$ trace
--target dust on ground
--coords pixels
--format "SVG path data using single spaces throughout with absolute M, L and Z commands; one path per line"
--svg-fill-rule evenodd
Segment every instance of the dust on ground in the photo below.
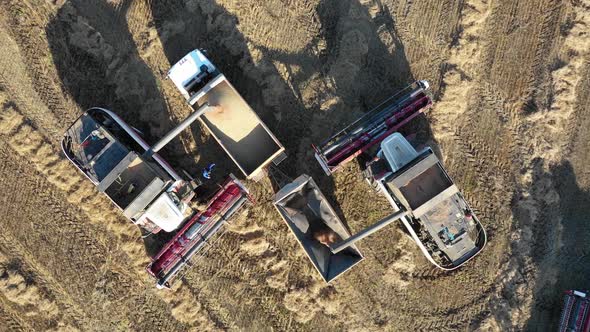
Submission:
M 590 169 L 590 108 L 590 2 L 586 0 L 459 1 L 325 0 L 299 1 L 160 0 L 5 0 L 0 2 L 0 211 L 0 317 L 6 330 L 492 330 L 552 330 L 559 316 L 562 291 L 573 288 L 588 289 L 590 241 Z M 432 267 L 398 226 L 389 227 L 359 244 L 367 259 L 329 286 L 323 283 L 270 203 L 273 187 L 269 179 L 248 185 L 258 203 L 237 217 L 220 242 L 169 291 L 157 291 L 144 269 L 157 243 L 144 244 L 138 229 L 125 220 L 60 153 L 59 142 L 63 131 L 89 106 L 102 106 L 113 110 L 153 142 L 191 111 L 165 74 L 171 65 L 194 48 L 203 48 L 285 146 L 290 157 L 280 166 L 291 178 L 303 173 L 311 174 L 354 232 L 387 214 L 387 202 L 371 193 L 354 163 L 329 179 L 321 173 L 310 148 L 412 80 L 429 79 L 436 99 L 433 110 L 404 129 L 404 134 L 415 133 L 419 142 L 433 144 L 488 231 L 489 242 L 482 254 L 458 271 L 443 274 Z M 197 124 L 161 153 L 174 165 L 196 175 L 205 164 L 216 161 L 220 172 L 240 173 L 208 133 Z

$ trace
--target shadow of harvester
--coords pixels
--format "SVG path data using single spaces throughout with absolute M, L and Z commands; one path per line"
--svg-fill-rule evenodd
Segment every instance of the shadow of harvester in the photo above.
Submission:
M 537 169 L 532 188 L 533 195 L 543 195 L 546 184 L 545 178 L 550 178 L 559 197 L 557 202 L 543 206 L 541 213 L 542 217 L 537 220 L 538 224 L 534 226 L 533 260 L 539 266 L 533 295 L 534 303 L 530 317 L 525 330 L 534 331 L 556 330 L 563 304 L 563 292 L 572 289 L 585 290 L 590 289 L 590 283 L 587 278 L 590 274 L 590 265 L 588 261 L 590 254 L 590 191 L 580 188 L 572 165 L 567 161 L 552 167 L 548 173 L 542 172 L 542 164 L 537 165 Z M 546 197 L 536 197 L 539 201 L 543 201 Z

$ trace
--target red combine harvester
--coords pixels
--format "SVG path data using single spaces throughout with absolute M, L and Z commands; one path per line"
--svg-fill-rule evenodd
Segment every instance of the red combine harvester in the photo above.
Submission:
M 331 174 L 341 168 L 343 165 L 382 141 L 432 105 L 432 100 L 428 93 L 429 85 L 427 81 L 422 80 L 415 82 L 386 100 L 365 115 L 318 146 L 313 146 L 316 158 L 327 175 Z
M 431 106 L 432 101 L 428 91 L 430 85 L 425 81 L 417 81 L 396 94 L 350 125 L 330 138 L 319 147 L 314 147 L 317 159 L 328 176 L 361 153 L 371 160 L 364 165 L 363 176 L 376 191 L 385 196 L 393 210 L 391 214 L 355 234 L 342 238 L 341 242 L 329 244 L 332 254 L 337 254 L 344 250 L 350 250 L 351 246 L 392 223 L 400 221 L 427 259 L 438 268 L 447 271 L 457 269 L 482 251 L 487 241 L 486 233 L 481 223 L 456 186 L 431 148 L 416 150 L 397 130 Z
M 146 270 L 157 279 L 157 288 L 170 287 L 171 282 L 186 263 L 214 237 L 225 223 L 249 200 L 248 190 L 231 174 L 209 202 L 205 209 L 199 209 L 193 201 L 196 195 L 195 190 L 201 185 L 200 181 L 191 178 L 185 179 L 176 172 L 157 152 L 204 113 L 216 108 L 205 103 L 151 147 L 143 140 L 136 130 L 111 111 L 100 108 L 90 108 L 65 132 L 61 147 L 68 159 L 96 185 L 98 190 L 106 195 L 123 213 L 130 220 L 148 233 L 169 232 L 177 231 L 172 241 L 166 244 Z
M 86 176 L 122 210 L 123 214 L 135 224 L 150 233 L 177 231 L 173 239 L 166 244 L 147 267 L 148 273 L 156 278 L 158 288 L 168 288 L 184 265 L 211 241 L 222 227 L 249 199 L 248 190 L 232 175 L 228 178 L 204 209 L 194 209 L 192 203 L 196 188 L 202 184 L 192 179 L 186 180 L 156 153 L 198 119 L 248 179 L 259 180 L 271 163 L 277 165 L 286 158 L 285 149 L 227 79 L 200 50 L 194 50 L 184 57 L 170 69 L 168 76 L 186 99 L 191 108 L 191 114 L 154 145 L 150 147 L 141 137 L 137 131 L 112 112 L 101 108 L 93 108 L 84 113 L 65 133 L 62 145 L 64 153 Z
M 564 305 L 559 324 L 559 332 L 576 332 L 581 331 L 586 332 L 590 331 L 590 300 L 588 297 L 588 292 L 584 291 L 569 290 L 565 292 Z

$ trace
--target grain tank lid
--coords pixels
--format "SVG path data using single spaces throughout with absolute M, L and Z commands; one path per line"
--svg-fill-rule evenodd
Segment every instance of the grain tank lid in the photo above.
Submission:
M 142 217 L 143 218 L 147 218 L 166 232 L 171 232 L 177 229 L 184 220 L 185 218 L 182 212 L 167 193 L 162 193 L 159 198 L 154 201 L 150 206 Z

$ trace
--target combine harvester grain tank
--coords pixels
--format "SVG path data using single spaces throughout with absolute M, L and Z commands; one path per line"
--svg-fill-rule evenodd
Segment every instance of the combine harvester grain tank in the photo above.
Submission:
M 372 161 L 368 163 L 364 176 L 390 203 L 394 211 L 392 215 L 369 229 L 374 229 L 378 226 L 383 227 L 392 222 L 400 220 L 412 238 L 429 261 L 441 270 L 452 270 L 461 266 L 481 252 L 487 241 L 486 233 L 479 220 L 432 150 L 428 147 L 418 152 L 412 146 L 400 133 L 394 133 L 384 140 Z
M 259 180 L 265 173 L 265 169 L 271 163 L 277 165 L 286 158 L 285 149 L 227 79 L 200 50 L 194 50 L 181 59 L 168 71 L 168 76 L 186 100 L 192 111 L 192 116 L 199 119 L 201 123 L 212 135 L 248 179 Z M 226 181 L 204 210 L 198 213 L 188 220 L 182 228 L 161 250 L 147 267 L 148 273 L 157 279 L 157 288 L 169 287 L 171 282 L 189 259 L 206 246 L 210 239 L 247 200 L 247 189 L 232 176 L 231 180 Z M 215 105 L 214 109 L 206 106 L 210 104 Z

